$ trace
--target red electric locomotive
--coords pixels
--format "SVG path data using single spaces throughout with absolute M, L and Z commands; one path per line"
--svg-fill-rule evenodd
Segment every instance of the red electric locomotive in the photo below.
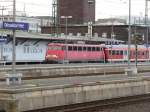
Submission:
M 70 62 L 78 61 L 82 62 L 91 61 L 104 61 L 105 57 L 104 50 L 104 46 L 102 45 L 95 45 L 79 44 L 68 44 L 54 43 L 50 43 L 48 46 L 48 48 L 46 54 L 46 60 L 49 61 L 53 61 L 62 63 L 64 60 Z

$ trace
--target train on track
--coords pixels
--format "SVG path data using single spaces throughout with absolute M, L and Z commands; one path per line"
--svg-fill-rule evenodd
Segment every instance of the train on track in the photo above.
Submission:
M 46 54 L 46 58 L 45 56 L 46 61 L 52 61 L 60 63 L 63 63 L 65 59 L 66 62 L 88 62 L 93 61 L 98 62 L 127 62 L 128 60 L 128 46 L 126 45 L 121 44 L 119 45 L 96 45 L 78 44 L 66 44 L 54 43 L 50 43 L 52 44 L 48 44 L 48 48 Z M 137 56 L 137 61 L 143 62 L 149 60 L 150 60 L 150 49 L 143 45 L 138 45 L 138 49 L 136 50 L 134 45 L 131 45 L 130 50 L 130 61 L 135 61 Z
M 24 41 L 26 42 L 21 42 L 17 43 L 16 48 L 16 63 L 54 63 L 73 62 L 127 62 L 128 60 L 128 46 L 123 44 L 117 45 L 108 45 L 100 44 L 102 45 L 76 44 L 70 44 L 56 43 L 52 43 L 48 44 L 48 42 L 41 42 L 43 41 L 37 43 L 36 41 Z M 3 44 L 4 45 L 0 47 L 0 54 L 1 60 L 0 62 L 11 63 L 12 61 L 12 43 L 10 42 L 11 43 Z M 150 60 L 150 49 L 143 45 L 138 45 L 137 57 L 138 61 L 144 62 L 145 61 Z M 133 45 L 131 45 L 130 55 L 130 59 L 131 61 L 135 61 L 136 53 L 135 46 Z

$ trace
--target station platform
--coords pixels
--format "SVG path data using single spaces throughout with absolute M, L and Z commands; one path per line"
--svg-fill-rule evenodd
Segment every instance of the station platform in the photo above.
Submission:
M 49 79 L 39 79 L 27 81 L 23 81 L 22 84 L 18 85 L 12 85 L 8 86 L 5 82 L 1 82 L 0 85 L 0 110 L 4 110 L 7 112 L 17 112 L 28 111 L 53 107 L 81 103 L 95 101 L 100 100 L 111 99 L 121 97 L 133 96 L 136 95 L 149 94 L 150 90 L 150 79 L 149 74 L 145 74 L 143 77 L 143 74 L 136 76 L 129 77 L 123 74 L 119 74 L 121 75 L 98 76 L 78 77 L 59 78 Z

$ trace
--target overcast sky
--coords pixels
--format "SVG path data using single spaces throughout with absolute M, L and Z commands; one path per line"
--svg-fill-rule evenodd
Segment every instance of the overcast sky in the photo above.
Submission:
M 128 1 L 130 0 L 96 0 L 96 18 L 114 17 L 116 16 L 123 15 L 128 15 Z M 43 16 L 47 15 L 51 15 L 52 11 L 52 0 L 16 0 L 17 5 L 16 6 L 17 10 L 21 11 L 25 10 L 28 14 L 28 15 L 33 16 L 39 15 Z M 132 15 L 137 16 L 144 16 L 145 6 L 145 0 L 131 0 L 132 2 Z M 11 1 L 13 0 L 0 0 L 0 5 L 5 5 L 9 7 L 7 8 L 11 8 L 7 10 L 11 10 L 13 8 L 8 5 L 12 5 L 12 2 L 6 2 L 7 1 Z M 2 1 L 6 1 L 4 2 Z

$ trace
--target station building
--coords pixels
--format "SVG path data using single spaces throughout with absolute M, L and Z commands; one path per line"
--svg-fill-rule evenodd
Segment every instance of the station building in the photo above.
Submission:
M 93 39 L 96 35 L 96 37 L 101 37 L 110 39 L 113 38 L 119 40 L 121 40 L 127 42 L 128 40 L 128 25 L 93 25 L 92 31 L 93 35 Z M 72 35 L 79 35 L 83 36 L 88 37 L 88 26 L 86 25 L 68 25 L 67 31 L 69 36 L 69 34 Z M 147 40 L 147 28 L 146 26 L 138 25 L 132 25 L 131 32 L 131 38 L 134 39 L 134 37 L 135 31 L 139 36 L 140 34 L 140 38 L 143 38 L 143 42 L 144 44 Z M 52 34 L 54 33 L 52 29 L 53 29 L 52 25 L 51 27 L 43 27 L 45 26 L 41 27 L 41 32 L 45 34 Z M 65 26 L 60 26 L 58 31 L 58 34 L 63 34 L 61 33 L 65 34 L 66 28 Z M 150 34 L 150 32 L 148 32 L 148 37 Z
M 57 13 L 58 11 L 59 24 L 63 24 L 66 22 L 62 19 L 60 19 L 62 15 L 63 16 L 72 16 L 72 18 L 70 19 L 68 19 L 68 23 L 71 24 L 82 24 L 87 23 L 90 19 L 90 21 L 95 22 L 95 0 L 57 0 L 58 4 Z
M 16 14 L 16 21 L 18 22 L 22 22 L 29 23 L 29 31 L 27 32 L 34 32 L 38 33 L 41 32 L 41 26 L 50 26 L 52 23 L 52 17 L 50 16 L 37 16 L 31 17 L 27 16 L 25 12 L 23 12 L 17 11 Z M 7 15 L 2 15 L 4 16 L 0 15 L 0 28 L 2 28 L 2 22 L 5 21 L 13 21 L 12 12 L 11 12 Z

